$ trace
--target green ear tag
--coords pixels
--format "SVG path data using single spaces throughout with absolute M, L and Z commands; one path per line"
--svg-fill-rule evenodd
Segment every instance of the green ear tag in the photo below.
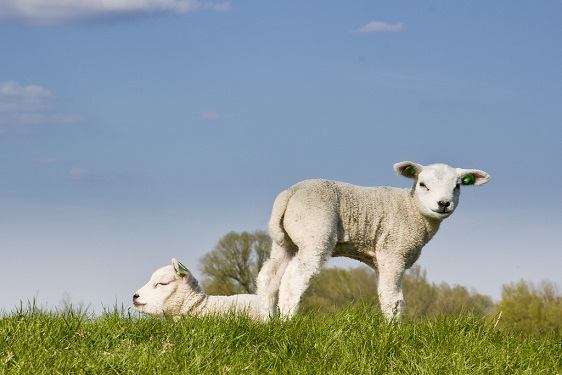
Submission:
M 411 175 L 416 175 L 416 171 L 414 167 L 410 165 L 403 169 L 403 174 L 407 173 Z
M 181 269 L 189 273 L 190 272 L 188 268 L 180 262 L 178 260 L 178 265 L 179 265 Z M 179 271 L 178 274 L 180 273 Z
M 471 185 L 475 183 L 475 178 L 473 174 L 468 174 L 463 178 L 462 183 L 465 185 Z

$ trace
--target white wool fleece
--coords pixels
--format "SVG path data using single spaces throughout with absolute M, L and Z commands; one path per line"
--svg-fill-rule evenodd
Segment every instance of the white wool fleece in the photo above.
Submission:
M 457 207 L 461 185 L 481 185 L 491 179 L 488 174 L 479 170 L 454 169 L 442 163 L 426 166 L 410 162 L 401 162 L 394 165 L 396 173 L 415 180 L 414 186 L 409 189 L 386 187 L 362 187 L 330 180 L 305 180 L 280 193 L 274 203 L 269 228 L 273 243 L 270 259 L 265 263 L 258 276 L 258 293 L 265 316 L 276 315 L 278 306 L 282 316 L 289 317 L 295 313 L 302 295 L 308 286 L 310 278 L 314 276 L 331 256 L 344 256 L 359 260 L 377 270 L 379 294 L 382 311 L 390 319 L 401 313 L 404 304 L 401 286 L 405 269 L 410 268 L 418 258 L 424 245 L 435 235 L 442 220 L 450 216 Z
M 199 316 L 213 314 L 225 314 L 231 312 L 239 314 L 247 314 L 254 317 L 260 316 L 260 310 L 257 295 L 247 294 L 241 294 L 229 296 L 212 296 L 205 294 L 198 282 L 188 269 L 175 259 L 172 259 L 172 265 L 162 267 L 154 272 L 149 282 L 135 293 L 133 297 L 134 306 L 139 312 L 157 316 L 166 316 L 177 317 L 183 315 L 195 315 Z

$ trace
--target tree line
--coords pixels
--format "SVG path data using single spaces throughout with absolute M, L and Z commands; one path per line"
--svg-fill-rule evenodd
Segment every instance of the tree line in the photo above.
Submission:
M 543 281 L 539 286 L 523 280 L 515 283 L 503 284 L 502 289 L 501 300 L 495 304 L 492 298 L 460 285 L 451 286 L 446 283 L 437 284 L 427 281 L 426 272 L 418 264 L 406 272 L 403 283 L 406 303 L 403 318 L 414 320 L 446 315 L 468 314 L 481 318 L 502 329 L 511 329 L 527 334 L 562 333 L 562 296 L 557 285 L 549 281 Z M 264 262 L 268 259 L 272 240 L 264 230 L 254 232 L 231 232 L 222 237 L 211 251 L 200 259 L 200 268 L 203 275 L 202 284 L 204 289 L 208 294 L 225 295 L 256 292 L 255 279 Z M 378 311 L 379 307 L 376 284 L 376 271 L 366 266 L 360 266 L 352 269 L 335 268 L 325 268 L 311 280 L 310 286 L 304 295 L 300 307 L 300 311 L 323 314 L 337 311 L 355 303 L 367 303 Z

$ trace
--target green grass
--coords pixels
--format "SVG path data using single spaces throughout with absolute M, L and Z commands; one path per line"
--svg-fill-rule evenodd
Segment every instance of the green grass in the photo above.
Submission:
M 480 320 L 466 316 L 437 318 L 425 321 L 388 324 L 368 306 L 358 305 L 330 315 L 302 314 L 287 322 L 275 320 L 265 323 L 254 322 L 247 318 L 234 316 L 195 318 L 183 318 L 179 320 L 143 318 L 118 309 L 98 317 L 75 311 L 41 312 L 33 308 L 2 315 L 0 322 L 0 370 L 3 374 L 299 374 L 562 374 L 562 338 L 554 336 L 540 337 L 501 332 Z

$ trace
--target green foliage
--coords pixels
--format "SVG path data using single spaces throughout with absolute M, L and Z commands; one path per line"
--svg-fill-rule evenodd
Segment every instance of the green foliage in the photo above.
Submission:
M 496 330 L 481 320 L 466 316 L 432 318 L 415 323 L 406 321 L 399 324 L 389 324 L 367 304 L 357 304 L 331 314 L 300 314 L 290 321 L 255 322 L 246 317 L 233 316 L 172 319 L 139 318 L 122 309 L 107 312 L 98 318 L 67 310 L 54 312 L 20 310 L 0 318 L 0 373 L 13 374 L 300 374 L 503 374 L 509 373 L 554 374 L 562 372 L 560 357 L 562 341 L 559 336 L 526 337 Z
M 231 232 L 222 237 L 212 251 L 201 258 L 201 270 L 204 276 L 201 282 L 206 293 L 217 295 L 228 295 L 244 293 L 254 293 L 256 288 L 255 281 L 259 270 L 269 256 L 271 247 L 271 240 L 268 234 L 262 230 L 253 232 Z
M 545 280 L 537 287 L 525 281 L 503 285 L 501 301 L 494 305 L 491 297 L 479 294 L 460 285 L 450 286 L 445 283 L 437 284 L 428 282 L 425 272 L 418 264 L 406 273 L 403 284 L 405 302 L 404 319 L 414 321 L 443 316 L 459 316 L 464 314 L 486 319 L 499 328 L 513 331 L 527 335 L 537 335 L 549 333 L 562 334 L 562 297 L 555 284 Z M 319 314 L 331 314 L 359 302 L 370 305 L 375 312 L 379 312 L 378 299 L 376 289 L 376 272 L 365 266 L 351 269 L 331 268 L 322 270 L 311 282 L 309 289 L 305 292 L 301 305 L 301 312 L 313 312 Z
M 502 289 L 502 299 L 495 307 L 493 316 L 497 318 L 498 327 L 506 329 L 513 330 L 527 334 L 543 334 L 547 332 L 557 332 L 562 335 L 562 297 L 553 283 L 546 281 L 543 282 L 537 287 L 530 283 L 525 281 L 519 281 L 521 282 L 504 285 Z
M 358 302 L 368 303 L 378 310 L 378 299 L 376 287 L 376 272 L 367 267 L 360 267 L 349 269 L 344 269 L 335 267 L 322 269 L 319 274 L 312 279 L 309 287 L 303 296 L 300 308 L 302 312 L 332 313 L 335 311 L 340 310 L 351 304 Z
M 451 287 L 446 283 L 442 283 L 438 285 L 434 283 L 429 283 L 426 277 L 426 271 L 421 269 L 420 265 L 416 265 L 406 273 L 403 284 L 404 295 L 406 301 L 405 316 L 414 319 L 444 315 L 458 316 L 463 313 L 469 314 L 478 317 L 483 317 L 491 311 L 493 307 L 493 302 L 491 297 L 479 294 L 474 291 L 470 291 L 464 286 L 456 285 Z
M 483 317 L 493 308 L 492 298 L 468 290 L 464 287 L 456 285 L 452 287 L 445 283 L 438 285 L 428 282 L 425 272 L 417 265 L 406 273 L 404 278 L 403 287 L 406 303 L 404 314 L 406 318 L 415 319 L 445 315 L 458 315 L 462 313 L 472 314 L 478 317 Z M 330 313 L 343 308 L 348 305 L 362 301 L 378 309 L 378 299 L 376 283 L 376 271 L 366 267 L 358 267 L 350 269 L 333 268 L 323 269 L 311 282 L 309 289 L 305 292 L 301 305 L 301 311 L 314 311 L 320 313 Z

